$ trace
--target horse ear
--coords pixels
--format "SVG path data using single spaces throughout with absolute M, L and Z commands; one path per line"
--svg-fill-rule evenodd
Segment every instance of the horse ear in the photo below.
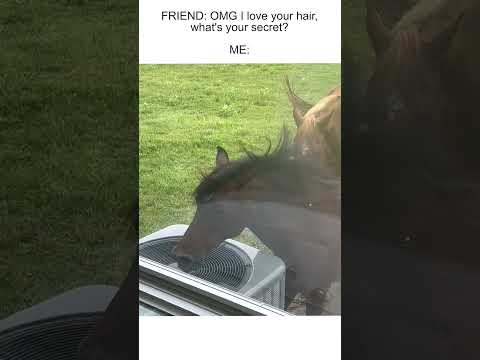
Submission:
M 377 56 L 386 50 L 389 44 L 391 39 L 391 32 L 386 26 L 381 17 L 379 13 L 374 6 L 371 0 L 367 2 L 367 8 L 366 25 L 368 34 L 374 48 L 375 52 Z
M 219 146 L 217 146 L 216 163 L 216 165 L 217 167 L 222 166 L 228 164 L 229 160 L 229 157 L 227 152 L 226 151 L 226 150 Z
M 433 21 L 423 25 L 420 28 L 420 32 L 423 45 L 427 52 L 436 58 L 445 54 L 449 48 L 455 35 L 457 32 L 464 17 L 464 13 L 460 15 L 443 19 L 443 21 Z
M 297 96 L 293 91 L 289 80 L 287 75 L 285 78 L 287 89 L 287 93 L 289 100 L 293 107 L 293 116 L 297 127 L 301 127 L 304 119 L 304 115 L 313 107 L 313 105 L 305 101 Z

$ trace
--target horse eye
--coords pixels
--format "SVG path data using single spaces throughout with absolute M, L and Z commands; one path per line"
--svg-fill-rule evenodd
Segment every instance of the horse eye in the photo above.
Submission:
M 402 102 L 399 99 L 398 101 L 394 103 L 392 109 L 394 112 L 398 112 L 403 110 L 404 106 Z
M 402 99 L 398 95 L 394 94 L 392 95 L 390 95 L 388 99 L 388 106 L 392 111 L 397 112 L 402 110 L 404 106 Z
M 213 200 L 213 194 L 209 194 L 207 195 L 202 199 L 204 203 L 205 202 L 209 202 Z
M 389 120 L 395 120 L 400 112 L 402 112 L 404 108 L 404 104 L 402 100 L 398 95 L 394 94 L 393 94 L 388 97 L 387 102 L 387 115 Z

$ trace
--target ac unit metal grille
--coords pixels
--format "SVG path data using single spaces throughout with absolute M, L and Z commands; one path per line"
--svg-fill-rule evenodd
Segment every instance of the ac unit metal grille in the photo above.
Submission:
M 283 296 L 282 288 L 283 284 L 283 280 L 279 280 L 264 290 L 253 296 L 254 298 L 263 302 L 283 309 L 284 304 L 281 300 Z
M 20 359 L 39 360 L 66 360 L 75 359 L 80 342 L 92 331 L 94 326 L 100 318 L 100 315 L 78 315 L 69 317 L 57 319 L 51 319 L 23 326 L 0 334 L 0 358 L 3 360 L 16 360 Z
M 204 261 L 200 264 L 193 266 L 188 273 L 205 280 L 222 286 L 231 290 L 238 290 L 247 282 L 250 277 L 252 269 L 252 265 L 248 256 L 239 249 L 227 243 L 223 243 L 210 252 Z M 164 265 L 172 266 L 176 264 L 176 260 L 172 253 L 173 248 L 182 237 L 171 237 L 153 240 L 140 244 L 139 249 L 139 254 L 146 258 Z

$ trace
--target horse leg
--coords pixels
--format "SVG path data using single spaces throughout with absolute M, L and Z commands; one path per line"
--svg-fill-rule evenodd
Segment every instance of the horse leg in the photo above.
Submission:
M 324 270 L 325 277 L 316 284 L 316 288 L 307 289 L 306 294 L 306 315 L 324 315 L 340 313 L 341 285 L 341 278 L 339 264 L 333 264 L 333 266 Z
M 298 293 L 299 292 L 297 288 L 293 285 L 296 278 L 296 273 L 291 266 L 286 269 L 285 282 L 285 299 L 284 310 L 287 310 L 290 305 Z
M 290 292 L 288 288 L 286 288 L 285 295 L 285 301 L 284 308 L 285 310 L 288 309 L 288 308 L 298 293 L 298 292 L 294 290 L 290 290 Z
M 319 288 L 310 291 L 306 298 L 306 315 L 324 315 L 324 306 L 326 295 L 326 291 Z

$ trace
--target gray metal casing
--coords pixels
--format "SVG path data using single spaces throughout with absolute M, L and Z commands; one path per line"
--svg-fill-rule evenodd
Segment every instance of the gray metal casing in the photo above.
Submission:
M 285 305 L 285 274 L 286 268 L 284 262 L 279 258 L 275 256 L 263 253 L 257 249 L 232 239 L 226 239 L 225 241 L 247 255 L 251 262 L 252 266 L 252 270 L 249 278 L 241 288 L 236 291 L 241 294 L 256 299 L 283 310 Z M 154 240 L 176 237 L 182 237 L 188 228 L 188 225 L 178 224 L 164 228 L 140 239 L 140 244 Z

